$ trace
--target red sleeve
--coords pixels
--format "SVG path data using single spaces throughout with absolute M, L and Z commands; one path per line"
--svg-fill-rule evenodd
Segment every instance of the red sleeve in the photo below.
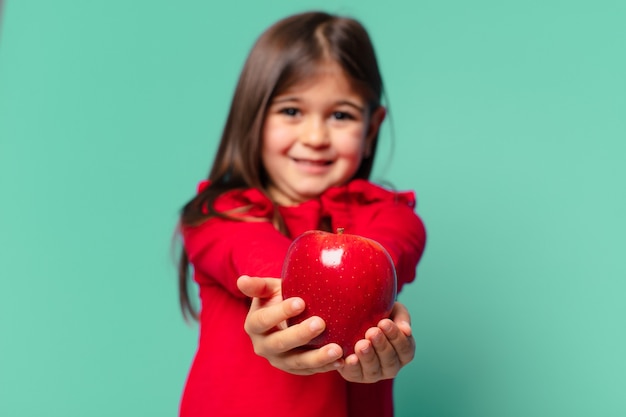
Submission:
M 244 297 L 236 285 L 236 279 L 242 275 L 265 277 L 280 277 L 284 258 L 291 241 L 275 229 L 270 220 L 274 209 L 272 203 L 260 191 L 253 189 L 233 190 L 219 196 L 214 205 L 215 209 L 221 212 L 228 212 L 233 219 L 218 217 L 212 217 L 199 226 L 185 226 L 182 231 L 184 246 L 194 270 L 195 277 L 199 284 L 207 282 L 217 282 L 235 296 Z M 206 181 L 199 184 L 199 192 L 210 185 Z
M 416 268 L 424 250 L 426 237 L 425 229 L 421 220 L 409 206 L 398 204 L 376 204 L 380 207 L 371 207 L 371 210 L 364 210 L 355 216 L 354 227 L 355 233 L 372 239 L 380 243 L 389 253 L 395 264 L 398 282 L 398 291 L 400 291 L 403 285 L 413 281 L 416 275 Z
M 270 222 L 251 222 L 211 218 L 200 226 L 192 227 L 186 227 L 183 231 L 184 245 L 197 278 L 207 277 L 217 282 L 234 295 L 244 297 L 236 285 L 237 278 L 242 275 L 265 277 L 280 277 L 284 258 L 291 242 L 288 238 L 279 233 Z
M 373 239 L 380 243 L 389 253 L 393 260 L 396 267 L 398 282 L 398 291 L 407 283 L 413 281 L 416 275 L 416 268 L 424 250 L 426 238 L 426 231 L 423 223 L 415 211 L 415 197 L 413 192 L 392 192 L 363 180 L 356 180 L 347 185 L 347 190 L 335 190 L 328 195 L 326 205 L 332 207 L 332 218 L 333 228 L 344 227 L 346 233 L 352 233 Z

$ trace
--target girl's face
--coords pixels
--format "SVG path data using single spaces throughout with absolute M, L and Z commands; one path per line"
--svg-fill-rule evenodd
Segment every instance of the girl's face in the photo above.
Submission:
M 320 196 L 329 187 L 344 184 L 351 179 L 358 169 L 364 156 L 371 152 L 372 143 L 385 116 L 385 109 L 381 107 L 370 114 L 367 103 L 351 84 L 337 64 L 328 64 L 321 69 L 312 81 L 297 84 L 274 98 L 265 117 L 262 140 L 262 162 L 269 176 L 268 192 L 275 202 L 284 206 L 295 205 Z

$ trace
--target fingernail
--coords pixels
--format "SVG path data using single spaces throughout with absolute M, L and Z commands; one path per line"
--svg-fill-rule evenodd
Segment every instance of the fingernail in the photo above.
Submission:
M 379 342 L 382 341 L 383 337 L 385 337 L 382 331 L 377 331 L 372 340 L 375 342 Z
M 412 331 L 411 324 L 409 322 L 405 321 L 401 322 L 401 323 L 405 328 L 408 333 L 406 333 L 406 336 L 410 336 L 412 335 Z
M 309 323 L 309 327 L 311 331 L 316 332 L 322 329 L 323 327 L 322 323 L 320 319 L 314 319 Z
M 335 368 L 339 368 L 343 366 L 342 362 L 340 361 L 335 361 L 333 364 L 333 365 Z
M 390 332 L 392 330 L 392 326 L 390 322 L 386 321 L 384 322 L 383 322 L 381 326 L 384 331 L 386 332 Z
M 292 308 L 294 311 L 301 310 L 303 307 L 303 301 L 299 299 L 296 299 L 292 301 Z
M 359 360 L 357 356 L 353 354 L 344 359 L 346 360 L 343 362 L 349 366 L 354 366 L 358 364 Z
M 339 354 L 339 352 L 334 348 L 330 348 L 328 351 L 328 356 L 333 358 L 338 356 Z
M 365 354 L 369 353 L 370 349 L 370 346 L 369 345 L 365 347 L 361 349 L 360 348 L 361 353 Z

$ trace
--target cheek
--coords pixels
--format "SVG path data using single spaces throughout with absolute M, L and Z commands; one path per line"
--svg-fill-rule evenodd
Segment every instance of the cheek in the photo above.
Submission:
M 347 132 L 338 139 L 335 145 L 335 148 L 339 154 L 346 158 L 357 160 L 362 158 L 365 148 L 365 135 L 363 129 L 354 129 L 349 132 Z
M 291 137 L 289 129 L 281 123 L 277 123 L 270 118 L 268 118 L 263 130 L 262 145 L 263 143 L 263 154 L 272 154 L 281 153 L 288 149 L 290 145 L 290 137 Z

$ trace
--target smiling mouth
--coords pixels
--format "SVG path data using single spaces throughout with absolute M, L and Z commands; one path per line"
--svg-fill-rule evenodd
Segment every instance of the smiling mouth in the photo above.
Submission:
M 292 158 L 293 161 L 300 164 L 312 166 L 327 166 L 332 164 L 334 162 L 331 160 L 314 160 L 306 159 Z

